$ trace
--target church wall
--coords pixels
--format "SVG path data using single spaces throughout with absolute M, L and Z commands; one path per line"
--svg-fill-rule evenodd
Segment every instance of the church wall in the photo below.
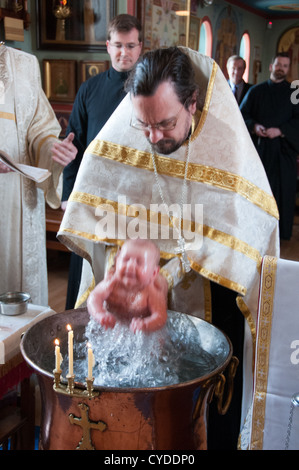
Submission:
M 238 45 L 242 35 L 246 31 L 249 33 L 251 41 L 251 58 L 249 68 L 249 81 L 252 82 L 253 78 L 254 59 L 258 57 L 261 61 L 262 65 L 260 73 L 257 76 L 257 83 L 267 79 L 269 75 L 269 64 L 277 46 L 278 41 L 283 32 L 293 26 L 299 26 L 299 20 L 273 20 L 272 29 L 267 29 L 267 20 L 244 9 L 230 4 L 224 0 L 214 0 L 213 6 L 207 7 L 203 7 L 198 6 L 196 16 L 200 18 L 207 16 L 210 20 L 212 26 L 214 39 L 213 44 L 213 58 L 216 59 L 217 49 L 217 36 L 221 23 L 222 18 L 229 13 L 237 25 L 237 29 Z M 29 30 L 24 32 L 24 42 L 11 41 L 7 41 L 6 44 L 36 55 L 40 63 L 42 72 L 42 65 L 43 59 L 69 59 L 78 61 L 83 60 L 109 60 L 109 55 L 104 52 L 96 53 L 94 52 L 37 50 L 36 32 L 37 30 L 36 4 L 36 0 L 28 0 L 28 7 L 31 18 L 31 24 Z M 127 13 L 127 0 L 117 0 L 117 13 Z M 1 22 L 1 35 L 3 38 L 3 22 Z

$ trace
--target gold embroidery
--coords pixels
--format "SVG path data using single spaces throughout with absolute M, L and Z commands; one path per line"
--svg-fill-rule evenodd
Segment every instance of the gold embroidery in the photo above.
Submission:
M 256 328 L 254 320 L 251 313 L 249 309 L 245 303 L 243 298 L 241 297 L 237 297 L 236 302 L 238 307 L 242 313 L 246 320 L 250 329 L 251 333 L 253 347 L 253 351 L 252 366 L 254 370 L 255 358 L 256 336 Z
M 169 291 L 173 288 L 174 284 L 174 282 L 173 278 L 169 272 L 164 268 L 161 268 L 160 271 L 161 275 L 167 280 L 168 285 L 168 289 Z
M 233 173 L 204 165 L 190 162 L 187 176 L 187 180 L 206 184 L 217 187 L 221 189 L 237 193 L 270 215 L 278 219 L 279 217 L 276 203 L 272 195 L 267 193 L 249 181 L 242 177 Z M 122 146 L 121 145 L 95 139 L 89 146 L 87 150 L 89 153 L 140 169 L 150 171 L 154 171 L 150 153 Z M 156 155 L 156 164 L 158 173 L 171 177 L 184 179 L 185 165 L 184 161 L 176 160 L 166 156 Z
M 193 181 L 215 186 L 228 191 L 236 192 L 277 219 L 279 218 L 278 210 L 273 196 L 267 193 L 249 181 L 242 177 L 233 173 L 204 165 L 194 163 L 190 162 L 187 177 L 187 181 Z M 106 141 L 94 139 L 87 148 L 88 153 L 141 169 L 150 171 L 154 171 L 150 153 Z M 156 164 L 158 173 L 177 178 L 184 179 L 185 169 L 185 162 L 164 156 L 156 155 Z M 205 98 L 204 108 L 200 114 L 200 118 L 197 127 L 192 133 L 191 142 L 199 136 L 207 117 L 218 67 L 214 62 Z
M 106 260 L 107 270 L 109 270 L 113 267 L 115 260 L 116 255 L 118 251 L 118 246 L 106 246 L 105 248 L 106 256 Z
M 212 323 L 212 307 L 211 288 L 210 281 L 207 279 L 203 278 L 204 299 L 204 303 L 205 307 L 204 306 L 205 314 L 205 320 L 210 323 Z
M 15 114 L 6 112 L 0 112 L 0 118 L 10 120 L 16 121 L 16 119 Z
M 199 123 L 197 127 L 192 135 L 191 141 L 195 140 L 197 138 L 201 131 L 206 120 L 206 118 L 208 114 L 208 110 L 209 108 L 212 95 L 212 91 L 214 86 L 218 66 L 214 61 L 211 73 L 207 90 L 203 109 Z
M 263 437 L 267 389 L 269 362 L 269 355 L 271 340 L 272 318 L 274 297 L 276 277 L 277 258 L 265 256 L 263 263 L 263 270 L 261 282 L 261 295 L 259 315 L 259 323 L 257 340 L 256 375 L 255 379 L 256 383 L 255 388 L 256 388 L 254 397 L 252 423 L 251 446 L 252 450 L 262 450 L 263 444 Z
M 258 250 L 257 250 L 246 243 L 230 235 L 208 226 L 204 225 L 202 229 L 203 231 L 203 236 L 223 245 L 228 247 L 233 250 L 237 251 L 254 261 L 257 265 L 258 271 L 260 268 L 262 258 Z M 80 192 L 72 192 L 69 199 L 71 201 L 85 204 L 94 207 L 102 206 L 108 210 L 112 210 L 116 213 L 123 215 L 134 217 L 137 215 L 132 210 L 133 205 L 131 206 L 117 203 L 117 202 L 89 194 Z M 189 232 L 201 234 L 201 226 L 193 221 L 182 220 L 182 228 Z M 147 210 L 146 215 L 148 223 L 149 222 L 156 219 L 153 215 L 153 211 Z M 159 217 L 156 223 L 163 224 L 169 224 L 169 220 L 168 217 Z M 143 218 L 143 213 L 138 213 L 138 217 Z
M 51 138 L 55 138 L 57 141 L 57 137 L 54 135 L 49 135 L 45 137 L 39 142 L 38 147 L 37 153 L 36 166 L 38 166 L 40 158 L 41 148 L 43 144 L 44 144 L 47 139 Z
M 95 287 L 95 282 L 94 277 L 90 286 L 81 296 L 76 302 L 75 305 L 75 309 L 79 308 L 84 302 L 86 302 L 91 292 Z
M 230 289 L 244 296 L 245 296 L 247 291 L 246 287 L 242 286 L 242 285 L 224 277 L 218 274 L 212 272 L 203 267 L 197 263 L 192 261 L 190 263 L 192 268 L 196 271 L 201 275 L 206 278 L 221 285 Z

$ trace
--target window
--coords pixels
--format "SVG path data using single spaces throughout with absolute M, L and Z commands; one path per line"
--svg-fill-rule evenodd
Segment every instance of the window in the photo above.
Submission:
M 211 57 L 212 53 L 212 29 L 211 24 L 208 18 L 204 16 L 200 29 L 200 30 L 199 52 L 203 54 Z
M 240 46 L 240 50 L 239 54 L 246 62 L 246 67 L 245 72 L 243 78 L 246 82 L 248 82 L 249 74 L 250 51 L 250 39 L 249 35 L 246 31 L 241 38 Z

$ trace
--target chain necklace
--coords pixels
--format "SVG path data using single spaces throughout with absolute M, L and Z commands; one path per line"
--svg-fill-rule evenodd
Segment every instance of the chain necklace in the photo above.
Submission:
M 155 156 L 153 149 L 151 154 L 153 165 L 155 178 L 156 182 L 162 202 L 164 206 L 169 219 L 173 227 L 178 233 L 178 238 L 177 243 L 178 247 L 174 250 L 177 254 L 181 254 L 181 258 L 182 266 L 185 272 L 189 272 L 191 269 L 190 263 L 187 256 L 185 239 L 182 235 L 181 228 L 183 209 L 183 205 L 186 198 L 187 188 L 187 176 L 190 154 L 190 147 L 191 133 L 188 139 L 185 167 L 184 177 L 181 198 L 179 220 L 178 227 L 174 222 L 174 217 L 171 217 L 166 203 L 158 177 L 158 173 L 156 165 Z
M 285 441 L 285 449 L 283 450 L 287 450 L 289 449 L 289 445 L 292 427 L 293 419 L 294 408 L 299 406 L 299 393 L 295 394 L 294 394 L 291 400 L 288 425 L 287 429 L 287 433 Z

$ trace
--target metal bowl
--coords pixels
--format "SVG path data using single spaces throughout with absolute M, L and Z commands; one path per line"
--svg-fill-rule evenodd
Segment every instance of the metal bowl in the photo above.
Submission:
M 25 292 L 9 292 L 0 295 L 0 313 L 4 315 L 13 316 L 24 314 L 27 310 L 28 304 L 31 299 L 29 294 Z

